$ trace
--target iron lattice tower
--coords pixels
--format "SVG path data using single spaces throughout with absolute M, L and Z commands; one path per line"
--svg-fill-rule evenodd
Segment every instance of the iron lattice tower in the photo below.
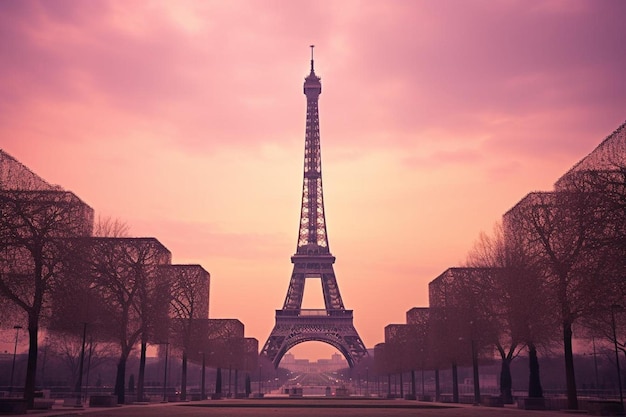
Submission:
M 298 240 L 296 253 L 290 258 L 294 266 L 283 308 L 276 311 L 276 323 L 261 353 L 270 359 L 276 368 L 286 352 L 297 344 L 309 341 L 318 341 L 328 343 L 341 352 L 351 368 L 366 355 L 367 351 L 353 324 L 353 312 L 344 308 L 333 267 L 336 258 L 330 254 L 325 218 L 322 185 L 321 156 L 318 104 L 318 99 L 321 92 L 320 78 L 314 73 L 313 46 L 311 44 L 311 65 L 310 74 L 305 78 L 304 90 L 307 100 L 303 190 Z M 321 280 L 325 309 L 307 310 L 301 308 L 306 278 L 317 278 Z

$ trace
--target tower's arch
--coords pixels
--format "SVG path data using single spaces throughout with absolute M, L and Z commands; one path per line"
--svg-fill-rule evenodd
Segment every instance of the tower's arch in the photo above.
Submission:
M 310 326 L 306 329 L 299 329 L 292 327 L 291 330 L 301 330 L 298 332 L 294 332 L 282 339 L 279 347 L 272 353 L 275 355 L 273 359 L 274 366 L 277 367 L 285 354 L 298 345 L 307 342 L 319 342 L 327 344 L 333 347 L 343 356 L 350 367 L 353 367 L 362 357 L 345 339 L 341 334 L 340 328 L 330 334 L 322 334 L 326 330 L 321 326 L 316 326 L 317 328 L 313 330 Z

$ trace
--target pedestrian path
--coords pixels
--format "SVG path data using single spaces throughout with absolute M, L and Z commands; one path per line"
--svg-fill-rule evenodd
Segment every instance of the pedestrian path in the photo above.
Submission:
M 544 411 L 522 410 L 514 406 L 496 407 L 475 406 L 466 404 L 457 404 L 426 402 L 404 400 L 337 398 L 304 398 L 299 399 L 281 398 L 247 399 L 231 399 L 162 403 L 146 403 L 139 405 L 126 405 L 114 407 L 67 407 L 58 402 L 50 410 L 29 410 L 28 415 L 39 417 L 63 417 L 88 415 L 92 417 L 155 417 L 170 416 L 203 417 L 215 415 L 222 417 L 237 416 L 310 417 L 322 415 L 326 417 L 342 416 L 367 417 L 398 416 L 487 417 L 555 417 L 565 414 L 587 414 L 586 411 Z

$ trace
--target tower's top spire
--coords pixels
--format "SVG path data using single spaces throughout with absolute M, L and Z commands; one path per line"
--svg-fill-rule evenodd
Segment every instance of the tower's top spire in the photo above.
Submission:
M 304 88 L 304 92 L 307 97 L 313 98 L 317 98 L 321 92 L 321 88 L 320 77 L 317 76 L 314 71 L 314 60 L 313 55 L 314 45 L 310 45 L 311 51 L 311 68 L 310 73 L 305 79 Z

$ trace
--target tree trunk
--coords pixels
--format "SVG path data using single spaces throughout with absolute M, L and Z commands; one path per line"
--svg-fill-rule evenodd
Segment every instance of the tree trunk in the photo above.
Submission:
M 125 404 L 125 372 L 126 368 L 127 354 L 122 353 L 118 362 L 117 366 L 116 381 L 114 391 L 114 393 L 117 397 L 118 404 Z
M 251 393 L 251 384 L 250 375 L 248 374 L 246 374 L 245 383 L 245 392 L 246 396 L 249 396 Z
M 45 292 L 42 278 L 43 274 L 42 253 L 33 253 L 34 261 L 34 266 L 35 290 L 31 308 L 26 310 L 28 317 L 29 349 L 26 376 L 25 381 L 23 398 L 26 400 L 27 408 L 34 409 L 34 394 L 36 383 L 37 362 L 38 350 L 38 326 Z
M 32 409 L 34 406 L 34 397 L 38 349 L 38 314 L 29 313 L 29 322 L 28 326 L 29 340 L 29 349 L 27 367 L 23 398 L 27 401 L 27 408 Z
M 142 340 L 140 351 L 140 358 L 138 375 L 137 382 L 137 401 L 144 402 L 144 385 L 145 373 L 146 359 L 147 341 Z
M 182 355 L 182 366 L 181 387 L 180 400 L 184 401 L 186 400 L 187 382 L 187 353 L 184 349 Z
M 500 394 L 505 404 L 513 404 L 512 389 L 512 378 L 510 368 L 511 358 L 507 357 L 503 357 L 501 362 L 500 383 Z
M 481 400 L 480 395 L 480 385 L 479 374 L 478 357 L 476 351 L 475 344 L 474 340 L 471 340 L 472 364 L 473 377 L 474 399 L 474 405 L 479 405 Z
M 575 379 L 572 343 L 572 332 L 571 323 L 564 321 L 563 324 L 563 332 L 564 352 L 565 364 L 568 408 L 572 410 L 578 410 L 578 405 Z
M 453 403 L 459 403 L 459 394 L 458 379 L 458 375 L 457 364 L 453 361 L 452 368 L 452 381 L 453 399 Z
M 529 375 L 528 398 L 543 398 L 543 392 L 540 379 L 539 365 L 537 353 L 536 348 L 533 343 L 528 345 L 529 353 Z
M 440 386 L 439 370 L 437 367 L 435 370 L 435 401 L 439 402 L 441 393 Z
M 393 374 L 394 384 L 394 398 L 398 396 L 398 387 L 397 378 L 397 374 Z
M 222 377 L 221 368 L 217 368 L 216 375 L 215 393 L 217 394 L 221 394 L 222 392 Z

